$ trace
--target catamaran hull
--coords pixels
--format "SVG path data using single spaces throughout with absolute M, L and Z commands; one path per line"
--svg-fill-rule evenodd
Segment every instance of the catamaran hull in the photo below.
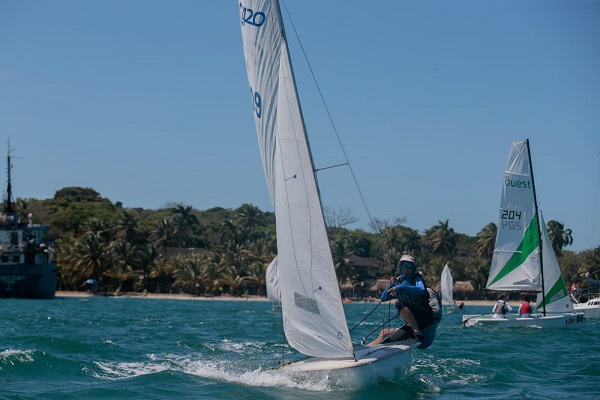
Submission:
M 584 313 L 580 312 L 575 312 L 556 315 L 538 316 L 515 318 L 494 318 L 490 315 L 463 315 L 463 326 L 468 327 L 503 328 L 562 328 L 573 327 L 583 322 L 584 318 Z
M 332 384 L 347 387 L 364 387 L 374 384 L 381 379 L 396 381 L 401 380 L 406 374 L 410 368 L 412 359 L 412 349 L 418 346 L 420 342 L 410 341 L 366 347 L 355 348 L 356 359 L 333 359 L 313 358 L 289 364 L 283 367 L 282 370 L 298 375 L 305 375 L 313 379 L 328 379 Z
M 600 297 L 595 297 L 597 298 L 590 299 L 588 302 L 575 304 L 573 306 L 574 310 L 578 312 L 583 312 L 586 318 L 591 318 L 596 319 L 600 318 Z

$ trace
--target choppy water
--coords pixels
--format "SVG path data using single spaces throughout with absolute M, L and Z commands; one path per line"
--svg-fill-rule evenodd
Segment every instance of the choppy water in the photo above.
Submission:
M 543 398 L 597 399 L 600 392 L 600 320 L 588 320 L 578 328 L 563 330 L 516 330 L 492 331 L 460 328 L 461 314 L 446 314 L 439 328 L 435 343 L 429 350 L 415 350 L 413 368 L 401 383 L 382 382 L 362 390 L 334 387 L 329 382 L 296 380 L 270 368 L 275 367 L 284 351 L 288 359 L 300 356 L 283 345 L 279 314 L 272 312 L 270 302 L 173 300 L 138 298 L 59 298 L 49 301 L 6 299 L 0 301 L 0 399 L 287 399 L 394 399 Z M 373 308 L 374 304 L 346 304 L 350 328 Z M 373 329 L 380 318 L 378 314 L 354 332 L 357 340 Z M 468 307 L 467 313 L 487 312 L 489 307 Z

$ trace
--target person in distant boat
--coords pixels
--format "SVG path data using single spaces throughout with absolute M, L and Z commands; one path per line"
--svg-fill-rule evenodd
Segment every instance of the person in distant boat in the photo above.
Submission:
M 525 299 L 521 304 L 518 309 L 518 313 L 519 317 L 526 317 L 526 318 L 530 317 L 533 312 L 533 307 L 530 302 L 530 298 L 525 298 Z
M 381 343 L 385 343 L 411 339 L 416 339 L 422 343 L 417 348 L 422 349 L 428 348 L 433 342 L 438 324 L 441 320 L 441 300 L 438 294 L 432 289 L 426 287 L 423 277 L 417 273 L 415 259 L 409 255 L 403 255 L 398 264 L 401 274 L 398 278 L 392 277 L 389 287 L 381 294 L 381 301 L 384 302 L 396 298 L 395 306 L 406 324 L 399 328 L 393 328 L 383 329 L 378 336 L 369 346 Z
M 492 312 L 494 313 L 493 318 L 506 318 L 506 313 L 512 311 L 512 309 L 510 305 L 509 305 L 505 295 L 501 293 L 498 297 L 497 303 L 493 306 Z
M 589 271 L 584 275 L 585 280 L 590 287 L 600 287 L 600 280 L 590 278 L 590 274 Z

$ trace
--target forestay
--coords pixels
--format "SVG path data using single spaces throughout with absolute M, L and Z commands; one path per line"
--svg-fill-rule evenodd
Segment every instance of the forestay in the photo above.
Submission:
M 534 291 L 541 290 L 540 279 L 538 221 L 535 210 L 534 193 L 528 149 L 526 140 L 521 142 L 513 142 L 510 150 L 503 180 L 503 188 L 500 206 L 498 227 L 495 247 L 487 285 L 488 289 L 498 290 L 517 291 L 529 290 Z
M 277 241 L 277 266 L 279 271 L 284 329 L 289 344 L 304 355 L 337 358 L 352 356 L 353 352 L 325 228 L 322 210 L 314 174 L 314 168 L 298 100 L 279 4 L 273 0 L 241 0 L 239 4 L 243 44 L 258 139 L 266 178 L 276 217 Z

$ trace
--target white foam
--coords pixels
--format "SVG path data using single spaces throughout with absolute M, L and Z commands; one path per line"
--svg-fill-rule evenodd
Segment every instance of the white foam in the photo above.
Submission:
M 254 368 L 232 361 L 204 359 L 193 359 L 189 356 L 180 356 L 169 354 L 150 354 L 147 362 L 95 362 L 101 372 L 94 372 L 94 376 L 99 379 L 116 380 L 156 373 L 168 370 L 181 372 L 203 378 L 256 387 L 280 387 L 297 388 L 314 391 L 333 391 L 332 383 L 326 378 L 311 379 L 306 377 L 300 377 L 278 369 L 272 369 L 264 370 L 260 367 Z
M 0 360 L 3 362 L 8 362 L 13 365 L 16 362 L 22 362 L 20 363 L 29 362 L 33 362 L 34 360 L 32 355 L 35 350 L 22 350 L 8 349 L 0 352 Z

